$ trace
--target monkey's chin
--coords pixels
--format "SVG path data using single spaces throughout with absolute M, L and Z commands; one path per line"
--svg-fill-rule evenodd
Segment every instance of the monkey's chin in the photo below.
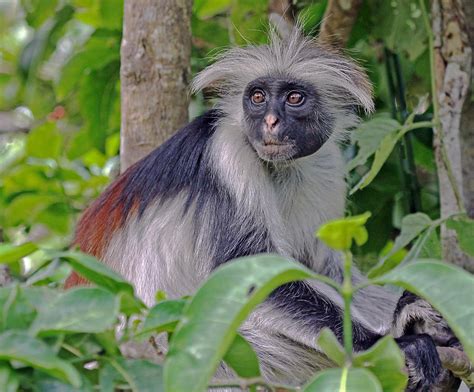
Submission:
M 260 158 L 265 161 L 272 162 L 282 162 L 290 160 L 296 155 L 296 148 L 291 144 L 270 144 L 266 145 L 262 144 L 254 145 L 255 150 Z

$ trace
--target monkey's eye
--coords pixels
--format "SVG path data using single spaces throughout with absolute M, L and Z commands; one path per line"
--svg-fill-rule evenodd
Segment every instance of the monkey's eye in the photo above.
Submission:
M 303 103 L 304 99 L 304 96 L 300 93 L 296 91 L 293 91 L 289 93 L 287 97 L 287 102 L 288 104 L 293 106 L 297 106 Z
M 264 102 L 265 100 L 265 95 L 263 91 L 259 90 L 255 90 L 252 94 L 251 97 L 251 101 L 255 104 L 260 104 Z

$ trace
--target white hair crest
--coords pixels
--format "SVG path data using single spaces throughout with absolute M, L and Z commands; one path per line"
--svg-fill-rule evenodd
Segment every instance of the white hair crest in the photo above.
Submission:
M 196 92 L 209 87 L 216 89 L 220 96 L 219 108 L 232 117 L 236 118 L 242 114 L 236 112 L 236 107 L 241 107 L 241 96 L 248 83 L 260 77 L 269 76 L 279 76 L 298 79 L 311 83 L 320 93 L 325 102 L 328 109 L 337 117 L 348 115 L 348 106 L 358 106 L 369 112 L 373 111 L 372 87 L 364 70 L 351 60 L 344 56 L 320 45 L 314 39 L 304 36 L 299 28 L 295 27 L 288 36 L 282 38 L 274 31 L 270 31 L 270 43 L 266 45 L 241 47 L 233 48 L 218 56 L 216 61 L 197 75 L 192 84 L 192 90 Z M 354 121 L 344 122 L 343 128 L 354 125 L 357 117 L 353 116 Z

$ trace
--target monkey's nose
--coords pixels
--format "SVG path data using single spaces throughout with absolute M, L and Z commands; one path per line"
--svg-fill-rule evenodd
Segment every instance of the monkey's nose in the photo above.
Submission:
M 264 117 L 264 119 L 267 130 L 271 132 L 274 131 L 275 131 L 277 125 L 279 121 L 277 117 L 276 116 L 272 114 L 269 114 Z

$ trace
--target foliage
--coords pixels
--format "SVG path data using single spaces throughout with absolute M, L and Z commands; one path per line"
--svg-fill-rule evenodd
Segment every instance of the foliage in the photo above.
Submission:
M 474 360 L 473 317 L 465 291 L 473 288 L 473 278 L 453 267 L 432 259 L 442 259 L 438 230 L 442 223 L 458 233 L 460 245 L 467 254 L 473 255 L 474 222 L 461 213 L 441 220 L 431 136 L 432 111 L 422 98 L 430 87 L 429 53 L 418 0 L 383 2 L 366 0 L 349 42 L 351 53 L 364 64 L 374 85 L 377 114 L 352 132 L 352 144 L 345 149 L 352 195 L 349 204 L 350 219 L 337 221 L 319 229 L 319 238 L 344 253 L 346 278 L 341 286 L 288 260 L 269 255 L 241 259 L 219 268 L 192 298 L 168 299 L 158 292 L 156 305 L 148 309 L 135 295 L 133 286 L 90 256 L 67 250 L 77 215 L 117 173 L 120 119 L 120 47 L 123 9 L 121 0 L 17 0 L 0 3 L 0 110 L 14 119 L 11 130 L 0 127 L 0 263 L 8 265 L 14 282 L 0 290 L 0 384 L 7 391 L 26 390 L 49 391 L 112 391 L 119 388 L 137 391 L 200 391 L 212 382 L 210 378 L 222 359 L 239 376 L 224 385 L 263 387 L 257 355 L 237 329 L 249 313 L 276 287 L 288 281 L 309 278 L 318 279 L 340 291 L 348 310 L 355 290 L 349 279 L 353 252 L 374 284 L 392 284 L 407 288 L 430 301 L 442 313 L 464 345 L 468 355 Z M 303 390 L 402 391 L 406 382 L 402 356 L 391 336 L 383 339 L 366 352 L 353 354 L 350 317 L 345 317 L 344 341 L 340 343 L 329 330 L 321 332 L 318 343 L 337 368 L 318 373 Z M 217 49 L 231 45 L 264 42 L 267 25 L 267 0 L 194 0 L 192 20 L 192 68 L 194 73 L 206 66 Z M 316 35 L 327 1 L 298 0 L 293 2 L 305 21 L 305 31 Z M 155 349 L 154 360 L 124 358 L 119 347 L 150 342 Z M 63 292 L 60 287 L 73 269 L 96 286 Z M 415 167 L 407 173 L 406 138 L 410 136 Z M 202 96 L 194 97 L 189 111 L 195 116 L 206 107 Z M 389 78 L 399 77 L 406 101 L 398 99 Z M 170 351 L 164 360 L 157 333 L 170 340 Z M 387 64 L 394 52 L 400 65 L 397 76 L 388 71 Z M 407 181 L 416 174 L 420 184 L 418 195 L 412 192 Z M 421 208 L 413 211 L 413 197 L 421 198 Z
M 18 284 L 0 289 L 0 355 L 2 374 L 15 389 L 18 385 L 27 390 L 32 383 L 43 390 L 54 385 L 57 390 L 92 390 L 95 386 L 107 390 L 125 386 L 134 391 L 160 390 L 177 392 L 201 391 L 213 383 L 211 379 L 220 361 L 224 360 L 239 376 L 239 380 L 227 380 L 227 385 L 267 385 L 260 377 L 259 362 L 251 347 L 236 330 L 254 308 L 273 290 L 286 282 L 311 278 L 333 286 L 345 299 L 345 280 L 341 285 L 309 270 L 299 264 L 276 255 L 251 256 L 233 261 L 217 269 L 191 299 L 163 300 L 149 310 L 132 294 L 133 288 L 119 276 L 91 257 L 75 252 L 49 253 L 52 262 L 57 261 L 56 270 L 65 262 L 95 283 L 97 287 L 85 287 L 63 292 L 49 288 L 38 281 L 34 285 Z M 355 354 L 343 349 L 331 331 L 325 329 L 319 337 L 320 346 L 339 368 L 318 372 L 303 390 L 310 391 L 345 385 L 346 390 L 403 391 L 406 381 L 403 357 L 393 339 L 388 335 L 367 351 Z M 458 269 L 440 262 L 427 260 L 394 269 L 367 283 L 400 285 L 429 300 L 442 314 L 456 333 L 470 358 L 474 360 L 474 340 L 471 333 L 474 315 L 469 309 L 469 299 L 463 294 L 466 289 L 474 289 L 474 278 Z M 126 359 L 120 353 L 120 347 L 131 342 L 138 344 L 147 336 L 165 332 L 169 338 L 169 350 L 163 364 L 145 360 Z M 355 227 L 363 228 L 365 217 L 330 222 L 327 226 L 342 239 L 350 232 L 357 237 Z M 8 254 L 12 262 L 19 263 L 26 250 L 17 251 L 17 259 L 13 262 L 11 246 Z M 450 292 L 450 297 L 437 288 L 441 285 Z M 351 288 L 351 296 L 359 287 Z M 122 316 L 119 331 L 116 325 Z M 351 244 L 344 240 L 346 250 Z M 31 247 L 29 252 L 41 252 Z M 162 354 L 157 346 L 157 357 Z M 348 305 L 344 312 L 350 315 Z M 291 390 L 291 386 L 279 386 Z M 334 234 L 328 237 L 333 242 Z

